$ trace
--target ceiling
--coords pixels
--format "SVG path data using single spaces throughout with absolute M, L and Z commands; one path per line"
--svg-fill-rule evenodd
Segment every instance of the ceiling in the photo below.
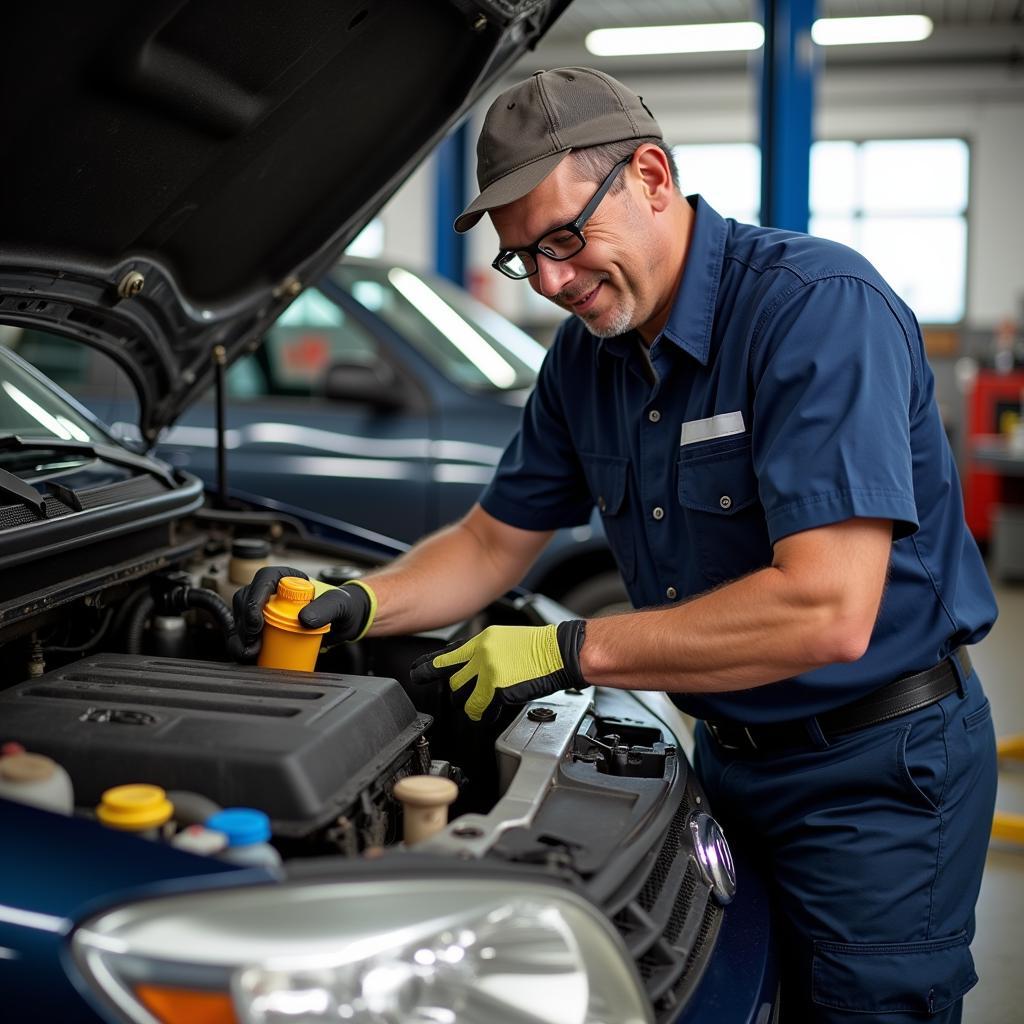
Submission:
M 930 65 L 975 63 L 1003 65 L 1012 73 L 1024 76 L 1024 0 L 818 0 L 818 17 L 847 17 L 921 13 L 931 18 L 936 28 L 929 39 L 919 43 L 834 47 L 828 48 L 828 64 L 853 66 L 911 62 Z M 575 0 L 550 31 L 537 55 L 548 66 L 582 63 L 612 71 L 658 71 L 671 65 L 674 73 L 690 70 L 703 71 L 716 67 L 738 67 L 746 61 L 746 55 L 740 53 L 604 58 L 590 54 L 582 44 L 587 32 L 598 28 L 757 20 L 760 5 L 752 0 Z

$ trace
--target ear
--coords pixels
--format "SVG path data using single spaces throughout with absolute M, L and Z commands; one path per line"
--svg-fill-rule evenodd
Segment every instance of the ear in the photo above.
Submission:
M 666 209 L 675 195 L 675 189 L 667 156 L 660 148 L 648 143 L 639 147 L 633 157 L 632 168 L 639 178 L 643 196 L 654 212 L 661 212 Z

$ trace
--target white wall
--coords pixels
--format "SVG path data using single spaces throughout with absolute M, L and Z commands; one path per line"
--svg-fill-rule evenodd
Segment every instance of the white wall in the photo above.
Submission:
M 971 146 L 967 326 L 988 330 L 1004 317 L 1019 315 L 1024 301 L 1024 76 L 1001 68 L 960 68 L 956 66 L 930 70 L 824 71 L 817 99 L 815 132 L 817 138 L 835 138 L 955 136 L 966 138 Z M 751 77 L 722 74 L 711 76 L 633 76 L 625 79 L 652 107 L 670 143 L 757 140 L 756 90 Z M 433 160 L 410 180 L 384 212 L 387 254 L 425 268 L 433 265 L 434 169 Z M 474 286 L 485 298 L 512 318 L 531 318 L 535 311 L 524 304 L 525 285 L 506 281 L 488 268 L 496 248 L 496 238 L 486 218 L 470 233 L 469 260 Z M 470 130 L 475 140 L 482 108 Z M 554 320 L 561 315 L 551 306 Z
M 432 158 L 419 168 L 395 195 L 380 214 L 384 229 L 384 249 L 381 256 L 403 263 L 414 269 L 429 270 L 434 265 L 436 160 Z

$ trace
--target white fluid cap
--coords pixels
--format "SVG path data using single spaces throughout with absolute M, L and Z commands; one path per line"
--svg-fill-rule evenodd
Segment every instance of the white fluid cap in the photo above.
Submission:
M 228 838 L 224 833 L 198 825 L 192 825 L 173 837 L 171 844 L 176 847 L 195 854 L 211 856 L 221 853 L 228 846 Z
M 458 797 L 458 788 L 452 780 L 433 775 L 420 775 L 403 778 L 393 788 L 394 797 L 403 803 L 404 839 L 407 845 L 412 845 L 425 839 L 443 829 L 447 823 L 447 807 Z

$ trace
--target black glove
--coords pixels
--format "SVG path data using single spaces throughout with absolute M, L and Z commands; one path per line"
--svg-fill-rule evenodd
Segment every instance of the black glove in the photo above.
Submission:
M 318 628 L 331 623 L 330 637 L 335 640 L 350 641 L 361 639 L 372 625 L 376 610 L 376 597 L 369 585 L 361 581 L 349 581 L 339 587 L 314 581 L 316 592 L 314 600 L 299 612 L 299 623 L 307 628 Z
M 351 581 L 339 588 L 317 581 L 312 581 L 317 595 L 299 614 L 299 623 L 307 628 L 319 628 L 331 622 L 331 637 L 343 641 L 359 639 L 368 631 L 376 611 L 376 599 L 372 590 L 364 583 Z M 279 581 L 288 575 L 308 579 L 306 572 L 289 567 L 274 566 L 258 569 L 251 583 L 237 590 L 233 597 L 235 633 L 229 640 L 230 653 L 239 661 L 252 661 L 258 656 L 261 645 L 263 625 L 263 607 L 276 592 Z

